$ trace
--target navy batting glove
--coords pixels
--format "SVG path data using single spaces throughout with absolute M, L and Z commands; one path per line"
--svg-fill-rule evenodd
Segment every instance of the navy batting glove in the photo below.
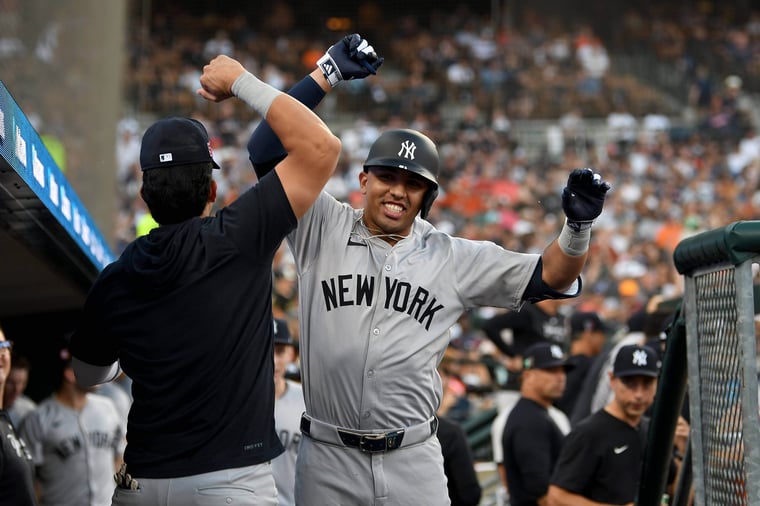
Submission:
M 577 230 L 590 227 L 592 222 L 601 214 L 606 195 L 611 186 L 606 182 L 602 181 L 601 176 L 589 168 L 574 169 L 569 176 L 567 184 L 562 193 L 562 207 L 567 218 L 567 222 L 570 227 Z
M 318 60 L 317 64 L 332 87 L 345 80 L 360 79 L 364 78 L 371 74 L 375 74 L 385 59 L 378 56 L 372 45 L 358 34 L 352 34 L 344 37 L 338 42 L 330 47 L 324 55 Z

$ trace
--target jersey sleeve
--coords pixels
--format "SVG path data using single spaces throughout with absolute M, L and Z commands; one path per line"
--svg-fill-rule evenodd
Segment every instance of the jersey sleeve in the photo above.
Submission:
M 272 171 L 262 178 L 257 184 L 250 188 L 228 206 L 220 210 L 212 222 L 216 233 L 222 235 L 233 244 L 243 254 L 255 259 L 267 256 L 276 250 L 287 234 L 295 228 L 297 220 L 276 171 Z
M 451 238 L 452 255 L 451 264 L 454 270 L 454 282 L 465 307 L 488 306 L 519 309 L 523 303 L 523 294 L 540 259 L 540 255 L 534 254 L 514 252 L 503 248 L 490 241 L 477 241 L 460 238 Z
M 101 307 L 101 303 L 105 298 L 104 294 L 107 289 L 110 271 L 108 267 L 92 287 L 88 295 L 79 319 L 79 323 L 70 340 L 69 347 L 72 356 L 85 363 L 97 366 L 109 366 L 118 360 L 118 347 L 115 339 L 111 339 L 109 335 L 105 333 L 102 319 L 106 313 Z
M 312 206 L 301 218 L 295 231 L 288 235 L 287 240 L 295 259 L 296 266 L 300 272 L 307 272 L 319 254 L 328 254 L 330 252 L 323 253 L 323 249 L 334 247 L 341 244 L 340 239 L 333 241 L 325 239 L 331 234 L 341 234 L 344 229 L 346 230 L 346 240 L 353 214 L 350 209 L 339 202 L 329 194 L 323 191 Z

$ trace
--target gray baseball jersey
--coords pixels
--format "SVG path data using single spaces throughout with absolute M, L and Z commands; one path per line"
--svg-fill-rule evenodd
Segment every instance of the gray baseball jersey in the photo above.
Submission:
M 286 451 L 272 460 L 272 470 L 277 488 L 280 506 L 295 506 L 294 490 L 296 467 L 296 458 L 301 437 L 300 426 L 301 416 L 305 409 L 302 386 L 294 381 L 286 380 L 287 388 L 284 394 L 279 398 L 275 399 L 275 429 Z
M 300 351 L 306 409 L 313 417 L 339 426 L 362 430 L 405 427 L 424 422 L 436 413 L 442 394 L 442 385 L 436 369 L 449 342 L 449 330 L 465 309 L 484 305 L 516 309 L 522 305 L 521 297 L 541 256 L 508 251 L 491 242 L 470 240 L 449 236 L 422 219 L 415 220 L 411 234 L 393 246 L 377 237 L 372 237 L 363 224 L 361 210 L 356 210 L 323 192 L 288 238 L 299 276 L 300 332 Z
M 93 506 L 110 505 L 115 485 L 113 478 L 115 458 L 122 455 L 125 447 L 125 431 L 119 414 L 111 399 L 95 394 L 87 394 L 86 405 L 78 412 L 63 405 L 52 397 L 41 402 L 37 408 L 24 419 L 20 432 L 30 449 L 41 487 L 41 505 L 74 506 Z

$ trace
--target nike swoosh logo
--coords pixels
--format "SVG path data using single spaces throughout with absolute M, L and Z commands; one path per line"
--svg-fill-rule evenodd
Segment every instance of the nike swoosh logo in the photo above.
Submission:
M 359 242 L 353 241 L 351 237 L 349 237 L 347 245 L 350 246 L 356 246 L 367 247 L 367 244 L 363 242 Z
M 613 448 L 613 452 L 616 454 L 620 454 L 624 452 L 628 449 L 628 445 L 626 445 L 622 446 Z

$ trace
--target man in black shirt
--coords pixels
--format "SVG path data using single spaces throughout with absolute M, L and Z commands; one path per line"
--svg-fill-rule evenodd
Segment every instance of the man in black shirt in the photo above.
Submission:
M 502 437 L 503 457 L 511 506 L 529 506 L 544 505 L 552 471 L 561 449 L 564 435 L 548 413 L 549 406 L 561 396 L 565 387 L 567 362 L 559 344 L 537 343 L 525 350 L 520 391 L 522 395 L 508 416 Z
M 190 118 L 164 118 L 150 126 L 142 138 L 140 161 L 143 177 L 141 194 L 159 227 L 129 244 L 119 259 L 105 268 L 88 294 L 81 321 L 70 342 L 78 382 L 85 387 L 117 378 L 120 366 L 133 381 L 134 400 L 129 415 L 125 470 L 119 473 L 113 504 L 196 504 L 202 495 L 234 496 L 236 504 L 274 505 L 278 502 L 270 461 L 284 451 L 274 428 L 272 289 L 272 262 L 280 244 L 314 202 L 336 167 L 341 143 L 315 114 L 291 97 L 256 79 L 237 60 L 221 55 L 204 67 L 199 94 L 214 103 L 236 96 L 265 118 L 279 137 L 289 155 L 268 174 L 213 217 L 210 212 L 217 196 L 212 170 L 220 168 L 212 157 L 208 134 L 200 122 Z
M 613 370 L 608 377 L 615 396 L 606 406 L 577 425 L 566 438 L 552 477 L 548 495 L 550 506 L 596 504 L 633 505 L 637 493 L 646 438 L 647 421 L 643 416 L 654 400 L 659 372 L 658 354 L 647 346 L 627 345 L 620 348 L 615 358 Z

